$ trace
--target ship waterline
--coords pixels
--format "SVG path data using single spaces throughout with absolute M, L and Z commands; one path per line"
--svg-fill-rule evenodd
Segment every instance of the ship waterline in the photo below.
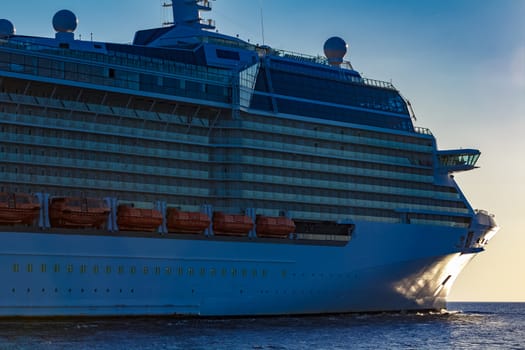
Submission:
M 212 10 L 208 1 L 173 0 L 174 25 L 137 32 L 132 45 L 75 40 L 76 16 L 68 10 L 59 11 L 54 18 L 55 38 L 16 35 L 12 23 L 0 19 L 0 277 L 5 281 L 0 290 L 0 316 L 82 316 L 171 315 L 236 316 L 445 309 L 447 293 L 464 266 L 483 250 L 498 229 L 493 216 L 482 210 L 474 210 L 454 180 L 453 173 L 475 169 L 480 152 L 474 149 L 438 150 L 434 134 L 413 124 L 413 111 L 393 84 L 364 78 L 344 58 L 348 47 L 342 38 L 332 37 L 324 45 L 326 57 L 315 57 L 256 45 L 212 31 L 212 22 L 201 23 L 199 13 Z

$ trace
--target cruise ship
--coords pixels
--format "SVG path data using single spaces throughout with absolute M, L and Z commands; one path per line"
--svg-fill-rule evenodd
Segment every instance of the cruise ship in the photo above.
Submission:
M 0 316 L 13 317 L 178 315 L 187 316 L 243 316 L 439 310 L 446 308 L 446 298 L 458 274 L 486 245 L 498 229 L 492 214 L 472 207 L 454 180 L 453 173 L 475 169 L 480 153 L 477 149 L 438 150 L 434 135 L 427 129 L 415 126 L 410 105 L 391 83 L 365 78 L 345 59 L 347 44 L 339 37 L 327 38 L 322 58 L 255 44 L 217 32 L 212 21 L 201 18 L 212 8 L 208 0 L 172 0 L 173 22 L 154 29 L 138 30 L 131 45 L 78 39 L 75 35 L 77 17 L 69 10 L 58 11 L 52 19 L 55 38 L 18 35 L 9 19 L 0 20 L 0 292 Z

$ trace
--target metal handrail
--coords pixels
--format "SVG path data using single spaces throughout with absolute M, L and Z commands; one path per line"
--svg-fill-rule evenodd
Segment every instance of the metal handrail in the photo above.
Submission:
M 427 135 L 433 136 L 433 135 L 430 129 L 426 128 L 420 127 L 415 126 L 414 129 L 416 133 Z

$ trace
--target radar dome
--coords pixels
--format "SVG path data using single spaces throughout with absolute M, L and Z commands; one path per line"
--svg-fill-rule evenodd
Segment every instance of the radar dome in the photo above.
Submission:
M 348 46 L 344 40 L 339 37 L 332 37 L 325 41 L 324 48 L 324 53 L 328 60 L 329 64 L 336 66 L 340 65 L 343 61 L 343 57 L 346 55 Z
M 0 19 L 0 38 L 3 38 L 8 37 L 14 35 L 16 31 L 14 26 L 9 20 L 5 19 Z
M 63 33 L 70 33 L 74 32 L 77 27 L 78 21 L 76 15 L 72 12 L 68 10 L 60 10 L 54 15 L 53 20 L 53 26 L 55 31 Z

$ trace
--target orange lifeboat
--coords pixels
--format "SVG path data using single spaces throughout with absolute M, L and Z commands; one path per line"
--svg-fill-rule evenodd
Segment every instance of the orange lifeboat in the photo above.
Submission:
M 245 215 L 239 214 L 226 214 L 219 212 L 215 212 L 213 216 L 213 229 L 215 234 L 219 235 L 242 236 L 247 235 L 249 231 L 253 228 L 254 224 L 251 218 Z
M 168 208 L 167 215 L 167 226 L 169 232 L 186 233 L 196 234 L 201 233 L 207 228 L 208 228 L 211 222 L 209 216 L 203 213 L 197 212 L 188 212 L 180 211 L 175 208 Z
M 51 199 L 49 209 L 49 214 L 51 226 L 56 227 L 79 228 L 93 228 L 102 229 L 105 225 L 110 211 L 104 200 L 93 198 L 69 197 L 57 197 Z
M 0 225 L 10 225 L 21 224 L 32 225 L 39 213 L 40 207 L 37 198 L 29 194 L 23 193 L 8 193 L 2 192 L 0 195 Z
M 278 217 L 258 216 L 256 221 L 257 235 L 260 237 L 265 237 L 286 238 L 289 234 L 294 232 L 296 227 L 294 221 L 288 218 L 284 217 Z
M 125 231 L 142 231 L 153 232 L 162 224 L 163 218 L 162 214 L 160 211 L 153 209 L 149 209 L 135 208 L 130 205 L 119 205 L 117 213 L 117 223 L 120 230 Z

